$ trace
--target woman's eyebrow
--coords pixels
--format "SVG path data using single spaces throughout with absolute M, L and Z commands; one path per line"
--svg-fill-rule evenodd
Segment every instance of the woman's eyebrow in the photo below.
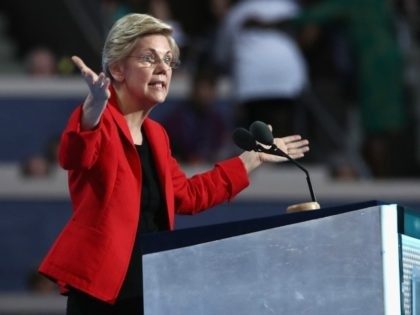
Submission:
M 151 52 L 156 54 L 159 55 L 159 53 L 156 49 L 152 48 L 142 48 L 144 49 L 140 49 L 139 53 Z M 167 50 L 169 51 L 164 52 L 165 55 L 173 53 L 172 52 L 172 50 Z

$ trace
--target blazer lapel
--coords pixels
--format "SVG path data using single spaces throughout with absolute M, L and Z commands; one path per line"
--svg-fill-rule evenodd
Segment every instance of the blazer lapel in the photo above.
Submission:
M 171 176 L 171 172 L 169 169 L 169 154 L 167 140 L 162 127 L 157 128 L 157 124 L 148 118 L 143 122 L 144 131 L 148 138 L 153 154 L 154 161 L 165 197 L 169 220 L 171 230 L 174 228 L 174 195 Z
M 163 136 L 163 134 L 161 130 L 154 127 L 150 119 L 145 119 L 143 125 L 144 129 L 143 129 L 147 136 L 153 153 L 154 162 L 157 169 L 159 178 L 163 180 L 168 173 L 166 169 L 168 161 L 166 157 L 168 153 L 167 152 L 167 148 L 165 144 L 166 140 Z
M 126 121 L 118 106 L 118 103 L 116 98 L 116 94 L 112 86 L 112 84 L 110 88 L 111 94 L 111 96 L 108 102 L 110 112 L 113 118 L 116 122 L 118 127 L 126 139 L 134 146 L 134 143 L 132 138 Z

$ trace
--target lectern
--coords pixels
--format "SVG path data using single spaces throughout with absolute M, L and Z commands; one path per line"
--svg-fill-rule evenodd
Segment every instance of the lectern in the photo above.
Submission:
M 352 315 L 358 314 L 375 315 L 420 315 L 420 309 L 416 311 L 415 296 L 418 292 L 416 271 L 420 269 L 420 213 L 395 204 L 388 204 L 375 201 L 361 203 L 307 212 L 288 214 L 151 235 L 144 239 L 143 272 L 144 309 L 146 315 L 218 315 L 227 314 L 256 315 L 271 314 Z

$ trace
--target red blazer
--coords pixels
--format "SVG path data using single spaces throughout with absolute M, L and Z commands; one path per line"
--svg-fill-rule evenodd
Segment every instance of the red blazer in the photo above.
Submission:
M 67 126 L 63 133 L 59 151 L 59 161 L 62 167 L 68 170 L 70 195 L 73 208 L 73 212 L 71 217 L 41 265 L 39 271 L 59 284 L 64 291 L 71 286 L 109 303 L 115 302 L 126 274 L 138 224 L 140 199 L 142 183 L 141 163 L 124 117 L 119 110 L 113 92 L 98 127 L 91 131 L 80 131 L 81 106 L 77 108 L 70 118 Z M 231 199 L 249 184 L 247 173 L 240 159 L 234 158 L 219 163 L 208 172 L 187 178 L 171 154 L 168 136 L 161 125 L 147 118 L 142 126 L 150 142 L 157 170 L 165 196 L 170 229 L 174 229 L 174 213 L 193 214 Z

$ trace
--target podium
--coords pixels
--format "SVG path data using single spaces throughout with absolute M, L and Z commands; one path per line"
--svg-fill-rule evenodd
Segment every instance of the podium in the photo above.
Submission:
M 413 276 L 420 265 L 420 213 L 395 204 L 388 204 L 375 201 L 361 203 L 307 212 L 286 214 L 269 217 L 161 233 L 147 236 L 143 245 L 143 274 L 144 310 L 146 315 L 204 315 L 227 314 L 256 315 L 271 314 L 352 315 L 356 314 L 383 315 L 420 315 L 420 307 L 417 311 L 413 308 L 417 287 L 417 277 Z

